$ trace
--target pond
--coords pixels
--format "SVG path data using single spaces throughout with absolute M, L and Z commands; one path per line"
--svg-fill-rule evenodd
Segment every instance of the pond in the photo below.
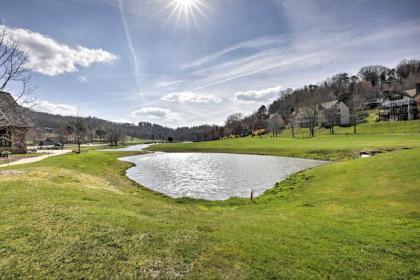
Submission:
M 282 181 L 288 176 L 299 171 L 326 163 L 322 161 L 283 157 L 214 153 L 153 153 L 122 158 L 120 160 L 130 162 L 136 165 L 127 171 L 127 176 L 131 179 L 148 188 L 175 198 L 184 197 L 211 200 L 223 200 L 233 197 L 250 197 L 251 191 L 254 190 L 254 196 L 258 196 L 268 189 L 272 188 L 276 182 Z
M 145 149 L 150 146 L 152 145 L 150 144 L 140 144 L 136 145 L 133 145 L 122 148 L 110 149 L 106 149 L 100 151 L 115 152 L 128 152 L 141 151 Z

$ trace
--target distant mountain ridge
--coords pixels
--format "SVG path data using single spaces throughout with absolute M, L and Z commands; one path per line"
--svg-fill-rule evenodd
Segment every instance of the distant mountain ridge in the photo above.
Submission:
M 194 127 L 181 127 L 175 129 L 147 122 L 139 122 L 138 124 L 113 122 L 99 118 L 88 116 L 90 117 L 83 117 L 88 127 L 93 130 L 105 130 L 108 128 L 119 128 L 125 136 L 135 137 L 145 139 L 167 139 L 169 136 L 176 140 L 187 140 L 191 141 L 208 140 L 209 131 L 213 131 L 216 126 L 205 125 Z M 56 115 L 48 113 L 29 110 L 27 112 L 28 117 L 32 120 L 34 127 L 43 131 L 50 130 L 54 131 L 67 124 L 71 120 L 76 117 L 68 116 Z

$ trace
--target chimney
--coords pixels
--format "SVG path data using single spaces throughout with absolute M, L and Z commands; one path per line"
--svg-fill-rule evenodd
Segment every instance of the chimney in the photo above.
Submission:
M 416 83 L 416 95 L 419 95 L 420 93 L 420 83 Z

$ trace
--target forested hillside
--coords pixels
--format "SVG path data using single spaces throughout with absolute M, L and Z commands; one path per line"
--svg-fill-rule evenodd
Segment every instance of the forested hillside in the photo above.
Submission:
M 380 65 L 372 65 L 362 67 L 359 72 L 354 74 L 344 73 L 339 73 L 319 83 L 306 85 L 300 88 L 293 89 L 289 88 L 279 92 L 279 98 L 267 106 L 262 104 L 253 114 L 245 116 L 239 113 L 234 113 L 228 117 L 224 129 L 225 134 L 240 134 L 244 131 L 257 131 L 271 126 L 267 123 L 270 115 L 277 113 L 284 119 L 284 124 L 289 125 L 294 122 L 299 112 L 307 112 L 316 115 L 317 107 L 322 103 L 335 100 L 343 101 L 349 108 L 352 115 L 356 116 L 365 110 L 366 103 L 374 100 L 378 101 L 382 96 L 384 90 L 400 91 L 415 88 L 416 83 L 420 82 L 420 61 L 413 59 L 411 60 L 403 60 L 394 68 L 390 68 Z
M 280 98 L 268 106 L 269 113 L 280 112 L 284 117 L 288 118 L 292 112 L 299 108 L 308 104 L 318 103 L 334 100 L 339 100 L 348 103 L 354 94 L 358 95 L 363 102 L 373 98 L 381 97 L 382 91 L 386 89 L 397 90 L 402 90 L 414 88 L 416 83 L 420 81 L 420 61 L 413 59 L 411 60 L 403 60 L 394 68 L 390 68 L 380 65 L 363 66 L 357 74 L 339 73 L 315 85 L 311 84 L 294 90 L 288 89 L 280 93 Z
M 146 122 L 141 122 L 137 124 L 109 122 L 109 121 L 93 117 L 87 117 L 82 119 L 84 119 L 87 129 L 99 136 L 111 128 L 120 130 L 123 135 L 145 139 L 167 139 L 169 136 L 176 140 L 189 140 L 194 141 L 212 139 L 208 132 L 212 130 L 213 126 L 205 125 L 197 127 L 183 127 L 175 129 L 170 128 L 159 125 Z M 66 126 L 75 117 L 68 116 L 54 115 L 47 113 L 30 110 L 29 109 L 28 114 L 32 121 L 35 127 L 43 131 L 50 131 L 55 132 Z

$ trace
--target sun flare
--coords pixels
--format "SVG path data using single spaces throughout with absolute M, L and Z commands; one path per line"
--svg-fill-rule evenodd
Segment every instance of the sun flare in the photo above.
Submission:
M 187 8 L 189 8 L 195 5 L 197 1 L 198 0 L 174 0 L 177 4 L 177 5 Z
M 206 13 L 205 15 L 204 9 L 208 7 L 204 2 L 207 0 L 170 0 L 170 1 L 167 7 L 171 9 L 171 13 L 168 19 L 168 21 L 175 19 L 175 23 L 177 27 L 181 22 L 185 22 L 188 27 L 192 22 L 198 28 L 198 16 L 206 18 Z

